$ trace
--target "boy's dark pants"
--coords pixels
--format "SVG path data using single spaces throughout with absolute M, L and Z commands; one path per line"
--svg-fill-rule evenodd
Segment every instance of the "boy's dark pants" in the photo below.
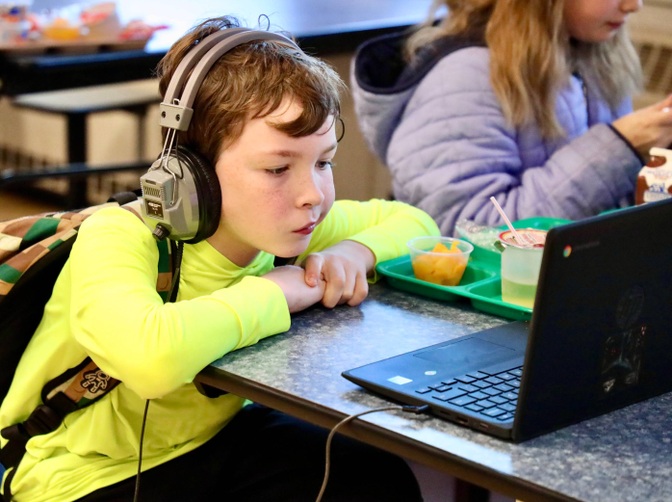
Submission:
M 312 425 L 263 406 L 254 404 L 245 408 L 217 435 L 206 444 L 181 457 L 142 473 L 140 479 L 139 500 L 143 502 L 212 500 L 261 502 L 266 501 L 314 501 L 320 489 L 324 474 L 326 441 L 329 431 Z M 348 502 L 397 501 L 409 502 L 421 499 L 419 488 L 411 471 L 403 459 L 337 434 L 332 444 L 329 482 L 323 500 Z M 91 493 L 79 501 L 87 502 L 134 500 L 135 477 Z

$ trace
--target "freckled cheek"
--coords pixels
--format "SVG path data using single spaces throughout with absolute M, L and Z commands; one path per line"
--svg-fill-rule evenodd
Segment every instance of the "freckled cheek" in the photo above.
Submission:
M 229 177 L 226 182 L 221 183 L 222 191 L 222 206 L 223 214 L 228 216 L 244 214 L 258 214 L 264 211 L 264 207 L 267 196 L 263 194 L 259 187 L 247 182 L 242 182 L 234 177 Z
M 267 191 L 259 191 L 259 206 L 265 216 L 277 220 L 283 217 L 291 211 L 294 207 L 287 194 L 280 190 L 271 190 Z
M 324 203 L 327 207 L 331 207 L 335 198 L 335 188 L 333 178 L 330 178 L 327 182 L 323 183 L 322 190 L 324 198 Z

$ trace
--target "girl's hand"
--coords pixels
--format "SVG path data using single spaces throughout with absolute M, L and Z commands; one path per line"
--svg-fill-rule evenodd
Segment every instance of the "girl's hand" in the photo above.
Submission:
M 614 121 L 612 125 L 637 151 L 644 160 L 648 161 L 650 148 L 655 147 L 667 148 L 672 142 L 672 94 L 664 100 L 644 108 L 637 110 Z
M 263 277 L 276 283 L 282 290 L 285 296 L 289 309 L 290 313 L 298 312 L 305 309 L 322 300 L 325 290 L 325 282 L 321 280 L 313 281 L 310 285 L 306 279 L 306 273 L 304 269 L 297 266 L 288 265 L 275 268 L 267 273 Z
M 375 256 L 368 247 L 353 241 L 345 240 L 320 252 L 308 255 L 303 264 L 307 286 L 313 286 L 324 280 L 326 285 L 321 304 L 329 308 L 345 303 L 351 306 L 355 306 L 361 303 L 368 294 L 367 274 L 372 270 L 375 263 Z

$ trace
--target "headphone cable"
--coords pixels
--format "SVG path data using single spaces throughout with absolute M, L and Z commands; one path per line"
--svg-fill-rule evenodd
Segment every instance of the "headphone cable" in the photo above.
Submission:
M 179 286 L 179 281 L 183 249 L 183 241 L 176 242 L 172 240 L 169 243 L 172 249 L 171 257 L 173 260 L 173 276 L 169 294 L 169 302 L 175 302 Z M 151 400 L 147 399 L 145 405 L 142 422 L 139 445 L 138 462 L 138 467 L 133 498 L 133 502 L 139 502 L 139 497 L 140 483 L 143 449 L 144 437 L 150 401 Z
M 315 502 L 320 502 L 326 490 L 329 478 L 330 466 L 331 462 L 330 458 L 331 454 L 331 447 L 333 439 L 338 429 L 353 420 L 368 414 L 386 411 L 399 411 L 410 412 L 416 414 L 422 413 L 429 409 L 429 405 L 422 405 L 416 406 L 407 405 L 403 406 L 394 406 L 382 407 L 365 411 L 350 415 L 339 422 L 332 428 L 327 438 L 326 447 L 325 472 L 322 485 Z
M 144 437 L 145 429 L 150 401 L 151 400 L 147 399 L 144 410 L 139 444 L 138 467 L 136 478 L 133 500 L 133 502 L 138 502 L 139 500 L 140 481 L 141 473 L 142 458 Z

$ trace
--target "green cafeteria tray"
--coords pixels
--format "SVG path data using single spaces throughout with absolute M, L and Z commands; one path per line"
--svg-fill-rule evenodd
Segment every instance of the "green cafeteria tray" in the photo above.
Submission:
M 389 285 L 398 289 L 442 301 L 450 302 L 467 298 L 475 309 L 488 313 L 515 320 L 530 320 L 532 309 L 503 301 L 501 295 L 501 279 L 500 274 L 501 254 L 475 245 L 460 284 L 456 286 L 444 286 L 417 279 L 414 275 L 409 254 L 397 258 L 379 263 L 376 268 L 377 272 L 385 277 Z M 512 224 L 517 228 L 535 228 L 545 230 L 570 222 L 572 220 L 544 217 L 536 217 L 516 221 Z

